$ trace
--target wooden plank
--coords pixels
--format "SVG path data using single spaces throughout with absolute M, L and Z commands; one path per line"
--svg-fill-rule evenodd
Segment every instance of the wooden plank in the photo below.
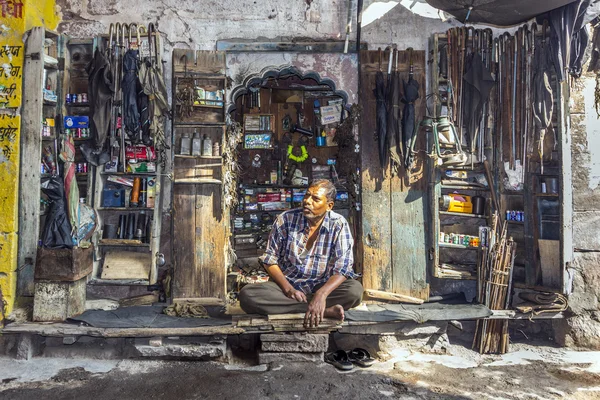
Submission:
M 360 88 L 359 101 L 363 108 L 360 123 L 360 133 L 362 196 L 362 234 L 360 238 L 363 256 L 362 264 L 363 268 L 363 275 L 362 282 L 365 289 L 374 289 L 386 291 L 392 290 L 391 218 L 391 204 L 390 187 L 388 173 L 380 168 L 376 135 L 376 100 L 374 94 L 376 69 L 366 71 L 362 66 L 377 63 L 379 58 L 377 51 L 360 51 Z
M 3 333 L 30 333 L 53 337 L 74 336 L 82 336 L 103 337 L 107 338 L 114 337 L 142 337 L 165 336 L 200 336 L 225 335 L 235 335 L 245 333 L 244 329 L 233 327 L 228 325 L 222 326 L 206 326 L 187 328 L 101 328 L 89 327 L 72 324 L 61 323 L 51 324 L 27 323 L 12 323 L 0 331 Z
M 18 277 L 19 285 L 18 296 L 30 296 L 34 295 L 33 276 L 40 225 L 40 160 L 42 148 L 41 136 L 43 100 L 41 90 L 43 86 L 43 57 L 31 57 L 42 52 L 44 37 L 44 28 L 36 27 L 31 30 L 26 42 L 25 51 L 25 59 L 23 71 L 23 101 L 21 111 L 21 122 L 22 120 L 20 150 L 21 154 L 19 184 L 19 231 L 18 262 L 19 270 Z
M 365 289 L 364 293 L 368 298 L 392 301 L 409 303 L 416 304 L 423 304 L 424 300 L 417 298 L 400 294 L 380 291 L 371 289 Z
M 193 297 L 193 293 L 195 262 L 194 252 L 195 232 L 195 207 L 196 185 L 173 185 L 173 207 L 174 211 L 173 218 L 173 252 L 175 265 L 174 270 L 173 288 L 173 298 L 184 297 Z
M 273 51 L 280 52 L 295 52 L 318 53 L 343 53 L 346 41 L 308 42 L 301 41 L 295 42 L 277 42 L 267 41 L 269 42 L 239 40 L 235 41 L 229 40 L 217 40 L 217 50 L 229 52 L 254 52 L 258 51 L 263 52 Z M 350 53 L 353 53 L 356 48 L 356 42 L 350 41 L 348 48 Z M 362 43 L 360 48 L 367 49 L 367 43 Z
M 427 248 L 429 241 L 426 225 L 430 227 L 428 186 L 427 173 L 427 158 L 420 152 L 415 157 L 414 167 L 409 171 L 400 168 L 401 177 L 390 177 L 391 187 L 391 206 L 392 274 L 392 292 L 422 299 L 429 299 L 429 286 L 427 282 Z M 416 51 L 411 54 L 414 65 L 414 73 L 413 77 L 419 84 L 420 97 L 415 101 L 415 125 L 426 113 L 424 97 L 426 92 L 425 51 Z M 411 55 L 406 51 L 399 51 L 398 58 L 400 81 L 408 81 Z M 421 135 L 418 148 L 424 148 L 425 142 Z
M 199 185 L 196 190 L 195 247 L 195 285 L 193 294 L 186 297 L 211 297 L 225 299 L 226 292 L 225 281 L 226 270 L 225 263 L 225 248 L 226 242 L 225 221 L 223 217 L 223 211 L 221 187 L 213 185 Z
M 107 251 L 104 256 L 104 260 L 101 278 L 104 279 L 148 279 L 151 267 L 152 261 L 151 262 L 152 255 L 146 252 L 142 253 L 129 251 Z
M 177 74 L 185 74 L 186 72 L 219 75 L 225 75 L 226 61 L 225 52 L 219 51 L 196 51 L 184 49 L 173 49 L 173 72 Z
M 390 166 L 385 171 L 380 167 L 376 135 L 376 100 L 374 94 L 376 73 L 379 69 L 379 53 L 375 51 L 361 52 L 361 82 L 360 101 L 363 106 L 361 123 L 362 183 L 363 224 L 362 229 L 363 265 L 363 284 L 366 289 L 373 289 L 401 294 L 427 300 L 429 291 L 427 280 L 427 235 L 425 231 L 425 224 L 428 219 L 428 195 L 426 173 L 426 160 L 420 155 L 416 157 L 415 167 L 408 173 L 401 168 L 398 176 L 392 178 Z M 425 52 L 416 50 L 413 54 L 414 70 L 414 77 L 420 84 L 421 97 L 416 103 L 416 124 L 425 113 Z M 407 80 L 409 68 L 409 53 L 401 50 L 398 55 L 400 78 Z M 384 52 L 382 70 L 387 81 L 387 61 L 390 54 Z

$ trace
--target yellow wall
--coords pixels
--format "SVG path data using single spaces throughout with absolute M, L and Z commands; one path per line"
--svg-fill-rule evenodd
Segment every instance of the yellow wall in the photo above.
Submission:
M 4 316 L 12 312 L 16 295 L 17 265 L 19 164 L 20 122 L 20 115 L 24 53 L 23 33 L 35 26 L 43 26 L 52 30 L 56 29 L 60 19 L 55 12 L 55 0 L 7 0 L 5 5 L 0 6 L 0 144 L 0 289 L 2 293 L 3 303 L 0 309 L 0 325 Z

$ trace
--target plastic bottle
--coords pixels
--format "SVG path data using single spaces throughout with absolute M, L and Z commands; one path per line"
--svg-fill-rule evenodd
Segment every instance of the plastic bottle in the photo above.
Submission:
M 182 134 L 181 143 L 180 154 L 183 155 L 190 155 L 191 153 L 191 138 L 190 138 L 188 133 L 186 132 Z
M 202 152 L 202 156 L 212 156 L 212 140 L 205 134 L 204 133 L 203 141 Z
M 198 131 L 195 131 L 194 134 L 192 141 L 192 155 L 196 156 L 200 156 L 202 152 L 202 140 Z

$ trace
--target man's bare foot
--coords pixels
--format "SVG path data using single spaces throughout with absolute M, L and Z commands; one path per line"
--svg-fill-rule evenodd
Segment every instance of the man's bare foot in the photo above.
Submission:
M 329 318 L 330 318 L 342 321 L 344 320 L 344 310 L 342 306 L 340 305 L 335 305 L 325 309 L 324 313 L 324 317 Z

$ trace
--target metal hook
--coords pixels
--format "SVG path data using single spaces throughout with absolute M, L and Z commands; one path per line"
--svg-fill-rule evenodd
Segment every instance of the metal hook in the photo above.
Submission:
M 109 27 L 109 36 L 108 47 L 109 53 L 112 49 L 113 33 L 114 25 L 112 22 Z

